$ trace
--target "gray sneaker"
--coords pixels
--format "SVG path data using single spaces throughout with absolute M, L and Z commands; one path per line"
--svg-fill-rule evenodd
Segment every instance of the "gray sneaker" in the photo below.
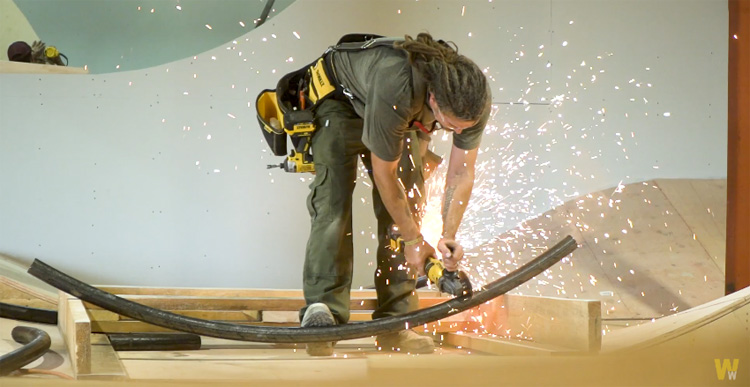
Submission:
M 327 305 L 320 303 L 314 303 L 307 307 L 301 323 L 301 327 L 323 327 L 336 325 L 336 321 Z M 306 348 L 307 354 L 313 356 L 331 356 L 333 353 L 333 348 L 336 342 L 314 342 L 312 343 L 307 343 Z
M 376 344 L 382 351 L 395 351 L 412 353 L 417 354 L 426 354 L 433 353 L 435 348 L 433 339 L 427 336 L 423 336 L 411 330 L 404 330 L 399 332 L 380 335 L 376 336 Z

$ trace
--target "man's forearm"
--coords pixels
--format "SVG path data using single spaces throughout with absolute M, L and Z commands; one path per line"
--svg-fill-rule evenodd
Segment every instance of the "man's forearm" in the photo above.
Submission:
M 374 176 L 376 185 L 384 205 L 398 227 L 401 235 L 405 240 L 411 240 L 415 239 L 420 235 L 420 231 L 409 205 L 403 189 L 399 183 L 395 174 L 389 174 L 385 176 L 380 176 L 376 173 Z
M 459 227 L 472 192 L 474 180 L 473 174 L 469 173 L 465 173 L 457 176 L 447 178 L 442 210 L 443 230 L 442 237 L 448 239 L 455 239 Z

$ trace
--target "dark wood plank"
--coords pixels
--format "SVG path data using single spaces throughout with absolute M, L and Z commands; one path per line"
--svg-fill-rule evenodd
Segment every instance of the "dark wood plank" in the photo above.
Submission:
M 729 21 L 728 116 L 728 181 L 726 270 L 725 293 L 729 294 L 746 287 L 750 286 L 750 214 L 750 143 L 750 71 L 750 2 L 741 0 L 729 0 Z

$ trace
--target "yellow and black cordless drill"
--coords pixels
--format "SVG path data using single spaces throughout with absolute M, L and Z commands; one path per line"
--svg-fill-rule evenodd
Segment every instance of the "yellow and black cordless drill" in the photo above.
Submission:
M 426 259 L 424 270 L 427 275 L 417 278 L 417 289 L 426 286 L 428 280 L 437 286 L 440 291 L 457 297 L 466 295 L 471 296 L 473 292 L 471 283 L 468 276 L 465 272 L 459 270 L 455 271 L 448 271 L 444 266 L 441 260 L 433 256 Z M 390 239 L 391 249 L 396 252 L 403 251 L 404 241 L 401 236 L 391 232 Z

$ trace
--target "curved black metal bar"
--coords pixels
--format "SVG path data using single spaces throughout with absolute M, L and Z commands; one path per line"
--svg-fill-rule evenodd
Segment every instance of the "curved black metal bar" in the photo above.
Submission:
M 285 343 L 296 343 L 345 340 L 372 336 L 406 329 L 441 319 L 486 302 L 511 290 L 546 270 L 577 248 L 577 242 L 570 236 L 568 236 L 538 257 L 505 276 L 486 285 L 472 296 L 464 296 L 452 299 L 443 303 L 402 315 L 389 317 L 361 323 L 346 324 L 328 327 L 289 328 L 285 327 L 251 326 L 205 320 L 188 317 L 149 307 L 121 298 L 81 282 L 65 274 L 38 260 L 34 261 L 28 272 L 48 284 L 83 300 L 108 310 L 131 318 L 171 329 L 205 336 L 245 341 Z
M 201 337 L 197 335 L 185 333 L 173 333 L 115 333 L 107 334 L 111 345 L 115 351 L 172 351 L 199 350 L 201 347 Z
M 15 341 L 25 345 L 0 357 L 0 377 L 7 375 L 34 361 L 45 354 L 49 349 L 51 345 L 51 340 L 49 335 L 42 330 L 35 328 L 23 326 L 17 326 L 12 331 L 12 336 Z
M 0 302 L 0 317 L 3 318 L 39 323 L 50 324 L 57 324 L 57 320 L 58 316 L 57 311 L 51 310 L 28 307 L 4 303 Z

